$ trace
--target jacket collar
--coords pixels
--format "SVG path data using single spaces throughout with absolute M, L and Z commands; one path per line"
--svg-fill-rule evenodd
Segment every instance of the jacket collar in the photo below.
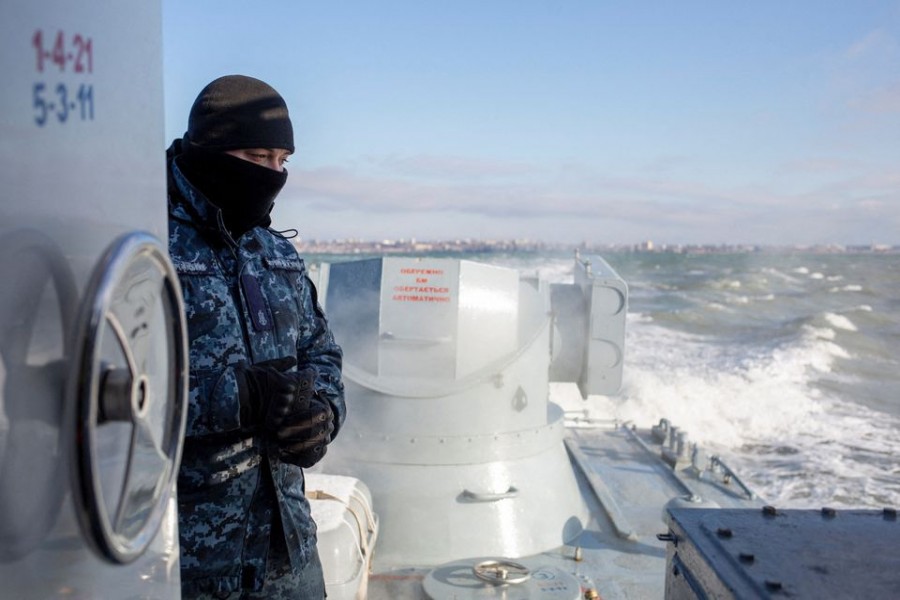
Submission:
M 223 230 L 220 216 L 221 210 L 213 204 L 189 182 L 178 166 L 177 156 L 170 163 L 171 174 L 175 188 L 181 200 L 173 198 L 171 211 L 174 216 L 212 229 Z

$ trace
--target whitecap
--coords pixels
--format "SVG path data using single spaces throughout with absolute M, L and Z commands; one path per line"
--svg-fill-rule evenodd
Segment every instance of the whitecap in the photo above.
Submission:
M 790 283 L 795 283 L 799 282 L 799 279 L 786 273 L 782 272 L 775 268 L 769 267 L 765 267 L 760 271 L 776 279 L 778 279 Z
M 829 340 L 834 340 L 836 337 L 836 333 L 834 329 L 823 327 L 816 327 L 809 325 L 804 325 L 803 328 L 811 338 Z
M 828 341 L 801 340 L 784 348 L 767 351 L 758 347 L 752 356 L 743 351 L 736 354 L 699 336 L 686 334 L 648 323 L 635 323 L 625 332 L 630 353 L 624 373 L 624 386 L 613 417 L 642 425 L 653 424 L 662 416 L 688 431 L 693 441 L 732 447 L 740 445 L 746 436 L 769 435 L 785 428 L 792 430 L 798 422 L 814 421 L 820 409 L 817 399 L 819 392 L 809 385 L 816 372 L 826 371 L 836 353 Z
M 857 326 L 846 316 L 828 312 L 823 314 L 823 318 L 832 326 L 836 328 L 848 331 L 858 331 Z
M 845 292 L 861 292 L 863 288 L 859 285 L 849 284 L 842 287 L 833 287 L 828 290 L 832 293 Z
M 633 323 L 640 323 L 638 322 L 649 323 L 654 321 L 653 316 L 644 313 L 636 312 L 626 312 L 626 323 L 630 324 Z

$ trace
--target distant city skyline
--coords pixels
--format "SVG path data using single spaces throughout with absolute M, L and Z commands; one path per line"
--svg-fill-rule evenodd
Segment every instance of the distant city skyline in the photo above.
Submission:
M 376 255 L 400 254 L 471 253 L 504 253 L 557 251 L 597 253 L 637 252 L 644 253 L 848 253 L 900 254 L 900 245 L 877 244 L 855 245 L 822 244 L 806 245 L 713 244 L 657 244 L 651 240 L 632 243 L 601 244 L 549 242 L 525 239 L 508 240 L 498 239 L 460 239 L 438 240 L 401 239 L 365 240 L 352 238 L 328 240 L 324 239 L 305 239 L 297 237 L 291 239 L 301 254 Z
M 304 238 L 531 239 L 548 242 L 625 244 L 648 239 L 660 244 L 898 244 L 900 235 L 900 1 L 891 0 L 720 3 L 707 1 L 622 3 L 517 1 L 426 3 L 398 0 L 329 3 L 277 0 L 260 5 L 232 0 L 163 1 L 166 143 L 183 134 L 191 102 L 202 87 L 218 75 L 240 72 L 267 80 L 286 97 L 295 124 L 297 151 L 288 166 L 289 178 L 272 214 L 276 228 L 299 228 Z

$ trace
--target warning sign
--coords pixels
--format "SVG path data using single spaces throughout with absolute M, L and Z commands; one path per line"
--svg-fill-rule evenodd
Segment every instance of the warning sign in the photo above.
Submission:
M 400 269 L 398 282 L 393 288 L 392 300 L 398 302 L 450 303 L 450 289 L 445 283 L 444 270 L 439 268 L 425 268 L 405 267 Z

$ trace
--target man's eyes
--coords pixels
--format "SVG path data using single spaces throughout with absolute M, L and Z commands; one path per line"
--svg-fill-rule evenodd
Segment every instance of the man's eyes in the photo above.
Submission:
M 256 162 L 267 162 L 273 159 L 278 159 L 279 164 L 283 165 L 290 161 L 288 155 L 282 156 L 276 156 L 278 155 L 262 152 L 252 152 L 246 151 L 244 155 L 248 158 Z

